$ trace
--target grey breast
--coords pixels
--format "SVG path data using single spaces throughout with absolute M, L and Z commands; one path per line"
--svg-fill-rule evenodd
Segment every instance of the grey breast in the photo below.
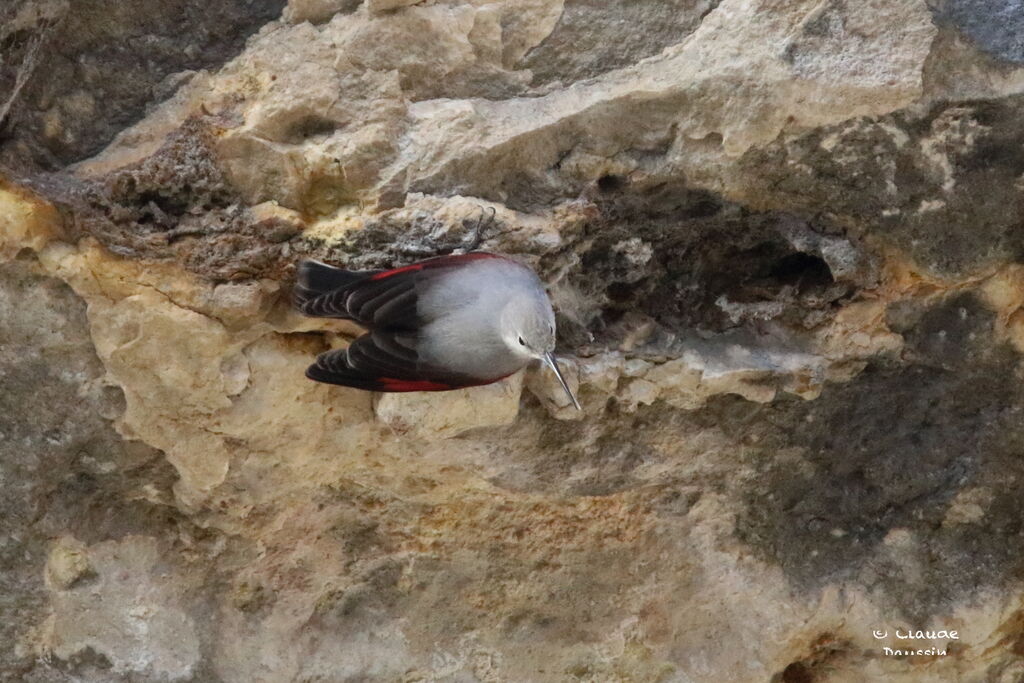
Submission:
M 502 309 L 515 297 L 535 296 L 539 282 L 531 270 L 514 262 L 502 259 L 486 259 L 454 270 L 434 282 L 420 297 L 418 307 L 421 319 L 427 321 L 421 331 L 418 349 L 424 362 L 483 379 L 489 379 L 511 374 L 525 365 L 529 361 L 511 350 L 502 338 L 500 325 Z

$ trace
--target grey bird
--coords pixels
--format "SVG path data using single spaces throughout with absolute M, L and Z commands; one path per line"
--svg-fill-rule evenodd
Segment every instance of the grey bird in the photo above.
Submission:
M 312 260 L 300 262 L 294 296 L 295 307 L 305 315 L 353 320 L 369 329 L 346 348 L 321 353 L 305 374 L 316 381 L 381 392 L 443 391 L 492 383 L 507 377 L 537 358 L 550 366 L 576 409 L 581 409 L 555 360 L 555 319 L 551 304 L 539 278 L 531 269 L 508 258 L 485 252 L 470 253 L 437 257 L 389 270 L 350 271 Z

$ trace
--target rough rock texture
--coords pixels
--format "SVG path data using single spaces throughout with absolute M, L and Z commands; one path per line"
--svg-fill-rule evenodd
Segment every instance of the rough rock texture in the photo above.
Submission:
M 0 11 L 0 680 L 48 681 L 1017 681 L 1024 677 L 1024 232 L 1024 9 L 1009 0 L 670 0 L 610 4 L 588 0 L 328 0 L 108 3 L 19 0 Z M 287 307 L 294 263 L 305 255 L 359 267 L 378 267 L 478 247 L 510 253 L 535 267 L 551 288 L 566 371 L 585 408 L 577 414 L 549 373 L 536 368 L 497 385 L 444 394 L 380 396 L 307 382 L 302 370 L 317 352 L 346 344 L 359 330 L 348 323 L 303 319 Z
M 221 0 L 213 4 L 198 0 L 125 0 L 112 4 L 98 0 L 8 0 L 0 10 L 0 161 L 50 170 L 87 157 L 103 148 L 116 133 L 138 120 L 149 106 L 166 98 L 201 69 L 219 66 L 240 51 L 248 36 L 279 15 L 286 0 Z

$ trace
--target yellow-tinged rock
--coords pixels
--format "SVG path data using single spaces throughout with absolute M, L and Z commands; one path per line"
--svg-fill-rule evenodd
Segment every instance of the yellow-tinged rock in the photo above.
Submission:
M 1017 264 L 1011 264 L 987 279 L 980 287 L 980 294 L 985 302 L 1001 319 L 1005 320 L 1024 304 L 1024 267 Z
M 9 260 L 25 247 L 39 252 L 57 233 L 60 225 L 60 216 L 56 209 L 50 204 L 27 190 L 0 178 L 0 260 Z
M 503 380 L 492 384 L 445 392 L 385 393 L 377 400 L 375 409 L 377 418 L 400 434 L 430 439 L 451 438 L 471 429 L 511 424 L 518 414 L 520 396 L 523 382 L 523 372 L 518 372 Z
M 85 544 L 71 536 L 66 536 L 58 540 L 52 548 L 47 559 L 46 570 L 46 579 L 49 586 L 58 590 L 66 590 L 72 587 L 82 579 L 93 573 Z

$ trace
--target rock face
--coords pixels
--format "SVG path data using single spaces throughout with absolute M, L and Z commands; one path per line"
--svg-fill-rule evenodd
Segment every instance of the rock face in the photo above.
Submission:
M 841 0 L 461 1 L 328 0 L 104 3 L 21 0 L 0 11 L 0 644 L 0 679 L 32 681 L 1016 681 L 1024 677 L 1024 372 L 1024 63 L 1021 4 L 994 0 L 847 2 Z M 305 255 L 357 267 L 381 267 L 476 246 L 514 255 L 538 270 L 555 300 L 565 369 L 585 408 L 576 413 L 546 370 L 461 392 L 385 397 L 308 382 L 302 372 L 313 356 L 359 334 L 349 323 L 302 319 L 287 306 L 295 262 Z

